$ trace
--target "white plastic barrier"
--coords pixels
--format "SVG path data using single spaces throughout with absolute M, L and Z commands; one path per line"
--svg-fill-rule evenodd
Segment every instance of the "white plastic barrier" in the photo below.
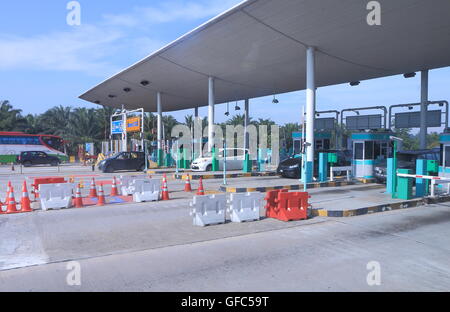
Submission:
M 230 205 L 229 211 L 232 222 L 237 222 L 256 221 L 260 219 L 260 209 L 264 206 L 263 199 L 265 194 L 258 192 L 252 193 L 234 193 L 230 194 L 230 199 L 228 202 Z
M 226 194 L 219 194 L 221 195 L 199 196 L 194 196 L 192 202 L 190 202 L 190 207 L 192 207 L 190 215 L 193 216 L 193 224 L 197 226 L 208 226 L 206 225 L 225 223 L 226 208 L 227 202 Z
M 39 185 L 39 198 L 42 210 L 46 211 L 50 209 L 57 209 L 70 208 L 72 205 L 72 196 L 75 185 L 71 183 L 65 183 L 63 184 L 45 184 Z
M 346 171 L 347 181 L 351 181 L 352 173 L 353 169 L 352 166 L 340 167 L 335 167 L 331 166 L 330 169 L 330 181 L 333 182 L 334 180 L 334 172 L 339 172 Z
M 142 202 L 151 201 L 158 201 L 159 199 L 161 187 L 161 181 L 158 179 L 148 179 L 146 180 L 135 180 L 130 184 L 134 187 L 133 201 L 138 203 Z
M 146 176 L 142 175 L 136 176 L 132 175 L 134 176 L 121 176 L 120 179 L 120 191 L 123 196 L 127 196 L 132 195 L 135 193 L 134 183 L 138 180 L 145 181 L 143 180 L 148 180 L 150 179 Z

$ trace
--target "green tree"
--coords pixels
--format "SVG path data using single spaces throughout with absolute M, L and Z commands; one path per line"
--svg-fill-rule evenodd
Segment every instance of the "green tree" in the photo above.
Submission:
M 24 131 L 27 127 L 27 121 L 21 114 L 22 111 L 19 109 L 14 109 L 12 105 L 11 105 L 9 101 L 0 101 L 0 131 Z
M 38 117 L 37 121 L 42 127 L 45 134 L 49 134 L 53 135 L 62 136 L 63 137 L 68 134 L 69 130 L 69 126 L 72 114 L 72 107 L 57 106 L 48 110 L 39 117 Z

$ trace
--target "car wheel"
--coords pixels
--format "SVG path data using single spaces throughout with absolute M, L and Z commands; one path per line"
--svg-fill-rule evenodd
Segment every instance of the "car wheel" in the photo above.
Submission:
M 206 171 L 212 171 L 212 165 L 208 165 L 206 168 Z
M 25 161 L 23 164 L 24 167 L 31 167 L 32 165 L 31 161 Z
M 137 171 L 144 172 L 145 170 L 145 164 L 141 165 L 137 170 Z
M 55 167 L 59 165 L 59 162 L 55 160 L 51 162 L 51 166 Z
M 109 166 L 108 166 L 104 169 L 104 173 L 113 173 L 114 171 L 114 170 L 110 164 Z

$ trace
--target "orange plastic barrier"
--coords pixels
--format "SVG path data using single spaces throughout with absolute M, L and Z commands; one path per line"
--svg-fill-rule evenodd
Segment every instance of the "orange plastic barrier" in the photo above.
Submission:
M 265 199 L 266 199 L 268 203 L 266 207 L 267 211 L 267 217 L 276 219 L 287 222 L 290 221 L 303 220 L 307 220 L 307 213 L 309 205 L 308 201 L 310 197 L 308 193 L 304 192 L 289 192 L 286 190 L 279 190 L 277 191 L 269 191 Z

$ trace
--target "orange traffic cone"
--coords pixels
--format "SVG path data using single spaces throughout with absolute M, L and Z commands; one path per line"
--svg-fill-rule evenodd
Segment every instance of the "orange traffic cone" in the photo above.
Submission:
M 9 214 L 13 213 L 17 213 L 19 212 L 17 209 L 14 192 L 14 188 L 12 187 L 11 186 L 9 193 L 9 195 L 7 199 L 7 209 L 6 213 Z
M 79 183 L 77 186 L 74 202 L 73 205 L 74 203 L 75 208 L 82 208 L 83 206 L 83 202 L 81 194 L 81 187 Z
M 113 177 L 113 181 L 112 186 L 111 195 L 109 196 L 119 196 L 118 190 L 117 188 L 116 177 Z
M 21 212 L 32 212 L 31 205 L 28 192 L 27 187 L 26 181 L 24 181 L 22 190 L 21 207 Z
M 89 198 L 96 198 L 98 197 L 96 187 L 95 179 L 93 178 L 92 177 L 92 182 L 91 182 Z
M 202 196 L 205 195 L 205 191 L 203 185 L 203 178 L 200 178 L 199 182 L 199 186 L 198 191 L 196 195 L 198 196 Z
M 97 206 L 104 206 L 106 203 L 105 195 L 104 193 L 103 184 L 100 184 L 99 188 L 98 201 Z
M 184 191 L 187 192 L 192 192 L 192 189 L 190 180 L 190 176 L 188 175 L 187 174 L 186 180 L 185 187 Z
M 168 200 L 169 200 L 169 194 L 168 189 L 166 176 L 164 174 L 163 178 L 163 182 L 162 191 L 161 200 L 165 201 Z

